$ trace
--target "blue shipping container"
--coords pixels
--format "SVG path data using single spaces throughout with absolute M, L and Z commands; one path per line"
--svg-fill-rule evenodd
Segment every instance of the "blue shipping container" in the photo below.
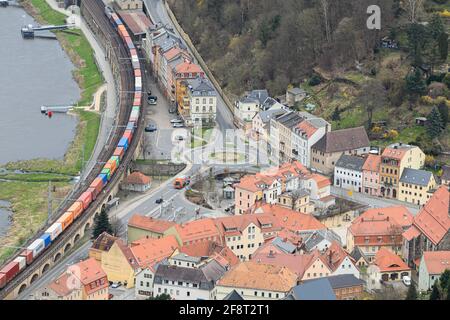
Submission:
M 131 130 L 133 133 L 135 129 L 134 125 L 136 124 L 133 122 L 128 122 L 126 129 L 127 130 Z
M 46 233 L 44 234 L 39 238 L 42 239 L 44 242 L 44 246 L 46 247 L 51 244 L 51 235 Z
M 128 138 L 124 137 L 123 136 L 119 142 L 118 147 L 123 147 L 125 151 L 128 149 Z
M 102 181 L 104 186 L 106 185 L 108 181 L 107 176 L 106 174 L 99 174 L 99 176 L 98 176 Z

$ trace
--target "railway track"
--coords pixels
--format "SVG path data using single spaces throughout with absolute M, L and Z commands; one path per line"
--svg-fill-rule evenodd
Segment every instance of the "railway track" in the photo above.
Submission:
M 129 93 L 134 91 L 134 82 L 133 69 L 128 51 L 118 34 L 104 13 L 104 3 L 100 0 L 83 0 L 81 5 L 83 17 L 105 50 L 109 50 L 109 57 L 114 70 L 119 79 L 116 79 L 116 87 L 119 91 L 119 112 L 111 141 L 107 144 L 100 153 L 97 162 L 87 177 L 71 195 L 71 198 L 78 198 L 102 170 L 104 164 L 112 155 L 125 129 L 132 108 L 133 96 Z M 31 276 L 57 252 L 66 246 L 67 240 L 72 238 L 88 221 L 105 201 L 112 190 L 116 187 L 131 161 L 143 131 L 143 113 L 140 113 L 138 124 L 134 137 L 119 167 L 111 180 L 102 192 L 83 214 L 71 225 L 40 255 L 28 266 L 5 286 L 0 292 L 0 299 L 3 299 L 19 285 Z M 74 202 L 68 201 L 67 205 L 61 207 L 52 220 L 58 219 L 70 206 Z M 25 246 L 35 240 L 47 226 L 43 226 Z M 19 249 L 8 261 L 12 260 L 20 254 Z

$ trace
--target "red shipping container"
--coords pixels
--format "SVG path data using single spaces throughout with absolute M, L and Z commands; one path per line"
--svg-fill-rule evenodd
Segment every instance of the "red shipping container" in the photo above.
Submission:
M 124 154 L 124 148 L 122 147 L 117 147 L 114 152 L 113 156 L 118 156 L 120 160 L 121 160 Z
M 131 130 L 125 130 L 125 133 L 124 131 L 123 137 L 126 137 L 127 138 L 129 143 L 131 143 L 132 138 L 133 134 Z
M 103 184 L 103 180 L 101 178 L 97 177 L 91 184 L 90 187 L 95 189 L 96 191 L 96 196 L 98 196 L 102 190 L 104 186 Z
M 9 262 L 4 268 L 0 270 L 0 273 L 2 273 L 6 275 L 6 282 L 10 282 L 9 281 L 16 276 L 19 271 L 19 263 L 17 262 Z
M 20 253 L 20 256 L 22 256 L 26 258 L 26 261 L 27 265 L 31 264 L 33 260 L 33 252 L 30 250 L 25 250 Z
M 141 99 L 135 99 L 133 102 L 133 106 L 141 106 Z
M 1 274 L 0 272 L 0 289 L 4 288 L 4 287 L 6 284 L 6 276 L 5 274 Z
M 95 188 L 90 187 L 86 190 L 91 193 L 92 197 L 92 201 L 96 201 L 95 200 L 97 196 L 97 192 Z
M 92 194 L 88 189 L 86 192 L 82 193 L 78 200 L 82 202 L 83 206 L 84 209 L 88 209 L 87 208 L 93 200 Z

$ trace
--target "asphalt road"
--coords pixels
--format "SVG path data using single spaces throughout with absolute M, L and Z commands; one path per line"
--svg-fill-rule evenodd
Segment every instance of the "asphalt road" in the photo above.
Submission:
M 180 38 L 183 42 L 185 44 L 183 40 L 179 35 L 177 31 L 174 27 L 166 11 L 162 0 L 144 0 L 144 4 L 150 16 L 154 23 L 158 23 L 172 27 L 174 31 Z M 221 131 L 228 129 L 234 129 L 235 127 L 233 123 L 233 116 L 231 112 L 225 104 L 222 98 L 218 94 L 217 101 L 217 114 L 216 121 L 218 124 Z

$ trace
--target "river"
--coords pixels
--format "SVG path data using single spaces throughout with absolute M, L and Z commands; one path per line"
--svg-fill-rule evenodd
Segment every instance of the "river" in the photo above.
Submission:
M 70 105 L 76 102 L 80 97 L 80 90 L 72 75 L 74 67 L 57 40 L 37 38 L 32 40 L 23 40 L 19 29 L 25 24 L 38 24 L 22 8 L 14 7 L 0 8 L 0 135 L 0 165 L 10 161 L 25 160 L 37 158 L 62 159 L 70 143 L 74 137 L 78 120 L 76 116 L 65 114 L 54 114 L 51 119 L 40 113 L 40 105 Z

